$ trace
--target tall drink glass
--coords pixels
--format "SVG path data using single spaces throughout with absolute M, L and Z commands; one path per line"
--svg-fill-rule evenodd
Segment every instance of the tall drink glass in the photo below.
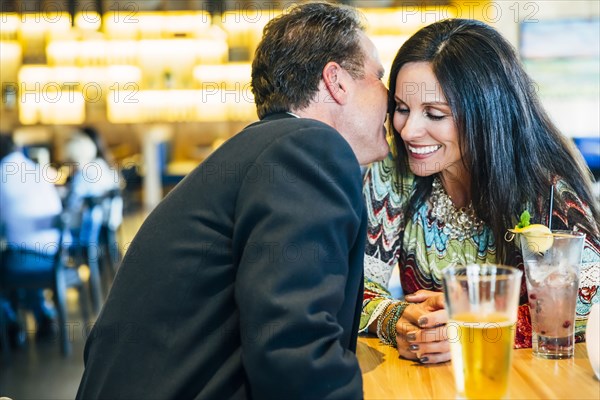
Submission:
M 574 328 L 576 303 L 578 295 L 579 279 L 579 273 L 585 236 L 582 232 L 559 231 L 553 231 L 551 242 L 544 242 L 547 238 L 542 234 L 534 235 L 519 235 L 525 268 L 531 318 L 532 322 L 532 340 L 533 354 L 538 357 L 550 359 L 572 358 L 574 354 Z
M 447 326 L 451 350 L 452 361 L 458 398 L 477 399 L 502 399 L 507 397 L 509 375 L 513 351 L 520 285 L 522 272 L 515 268 L 491 264 L 472 264 L 465 266 L 450 266 L 443 271 L 443 280 L 446 306 L 450 317 Z

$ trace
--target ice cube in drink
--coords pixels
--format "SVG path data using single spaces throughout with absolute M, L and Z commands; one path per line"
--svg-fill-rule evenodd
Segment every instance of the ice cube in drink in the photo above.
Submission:
M 556 359 L 572 357 L 574 349 L 574 320 L 578 287 L 577 267 L 563 265 L 558 269 L 552 270 L 541 280 L 529 276 L 527 283 L 530 310 L 533 330 L 532 335 L 534 353 L 540 357 Z M 539 266 L 537 268 L 544 269 L 548 266 Z
M 551 247 L 542 252 L 529 245 L 528 238 L 522 235 L 520 241 L 525 267 L 530 311 L 532 322 L 532 342 L 533 354 L 539 357 L 551 359 L 557 359 L 574 357 L 574 330 L 576 302 L 578 297 L 579 273 L 585 235 L 579 232 L 561 231 L 552 231 L 553 239 Z

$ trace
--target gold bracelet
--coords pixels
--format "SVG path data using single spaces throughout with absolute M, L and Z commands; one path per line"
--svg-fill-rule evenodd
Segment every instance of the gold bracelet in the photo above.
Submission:
M 395 303 L 393 303 L 389 305 L 388 305 L 385 311 L 378 317 L 377 322 L 377 328 L 376 333 L 377 335 L 380 339 L 382 343 L 387 344 L 391 344 L 388 339 L 385 335 L 385 331 L 383 329 L 383 324 L 386 318 L 388 318 L 393 311 L 394 309 L 393 305 Z
M 406 308 L 411 304 L 407 302 L 399 302 L 394 305 L 393 309 L 393 313 L 390 317 L 388 321 L 387 328 L 387 333 L 389 344 L 393 346 L 393 347 L 397 347 L 396 330 L 396 326 L 398 321 L 401 317 Z

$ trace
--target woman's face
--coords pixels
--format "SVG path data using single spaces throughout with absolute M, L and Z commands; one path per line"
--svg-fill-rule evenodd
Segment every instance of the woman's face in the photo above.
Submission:
M 412 62 L 404 65 L 400 70 L 396 79 L 395 104 L 395 109 L 393 117 L 393 126 L 400 134 L 406 150 L 411 171 L 418 176 L 427 176 L 441 172 L 445 179 L 462 172 L 464 168 L 461 161 L 458 132 L 449 106 L 429 63 L 425 62 Z

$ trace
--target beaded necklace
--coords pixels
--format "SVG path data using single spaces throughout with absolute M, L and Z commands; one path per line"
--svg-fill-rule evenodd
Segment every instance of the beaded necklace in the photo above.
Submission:
M 484 224 L 476 215 L 471 203 L 466 207 L 456 208 L 453 203 L 450 196 L 446 193 L 441 182 L 437 176 L 433 179 L 431 197 L 432 207 L 431 214 L 440 222 L 444 224 L 443 231 L 449 238 L 463 240 L 467 237 L 470 237 L 477 233 L 480 233 Z

